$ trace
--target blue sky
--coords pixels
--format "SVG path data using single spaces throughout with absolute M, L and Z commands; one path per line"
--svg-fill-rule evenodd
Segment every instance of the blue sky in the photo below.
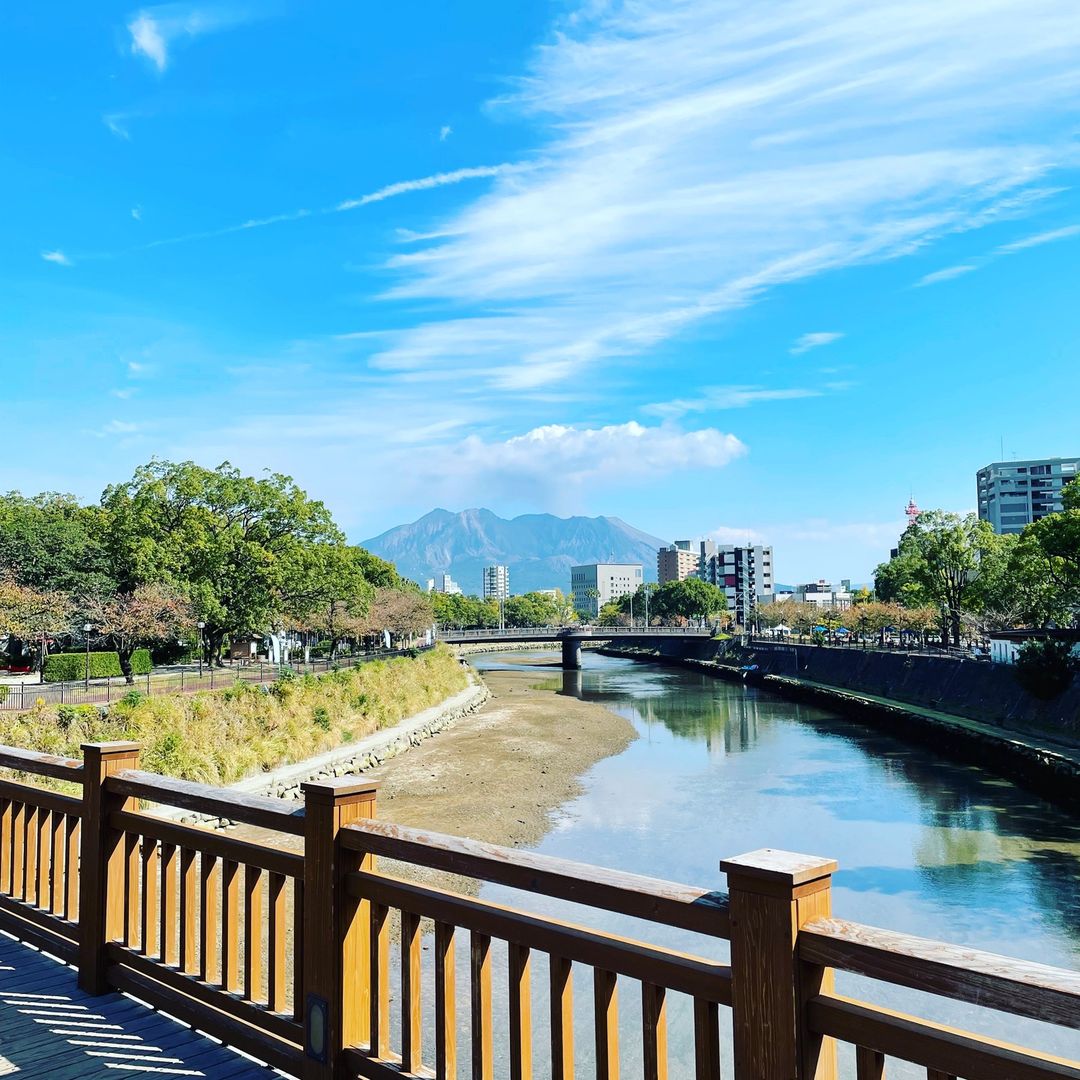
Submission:
M 976 468 L 1001 456 L 1079 453 L 1080 27 L 1072 0 L 848 0 L 491 2 L 166 4 L 141 8 L 101 1 L 26 6 L 8 13 L 0 51 L 4 90 L 0 338 L 7 450 L 3 488 L 71 491 L 88 499 L 153 456 L 288 472 L 328 504 L 356 541 L 436 507 L 615 514 L 662 537 L 756 538 L 774 544 L 780 581 L 868 576 L 902 529 L 904 503 L 971 509 Z

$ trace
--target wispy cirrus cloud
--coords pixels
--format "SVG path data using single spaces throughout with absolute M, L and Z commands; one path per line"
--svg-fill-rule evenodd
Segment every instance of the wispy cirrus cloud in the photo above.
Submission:
M 789 351 L 793 355 L 800 355 L 813 349 L 831 344 L 845 336 L 842 332 L 809 332 L 802 335 L 792 346 Z
M 966 275 L 979 269 L 980 264 L 974 263 L 964 263 L 943 268 L 926 274 L 915 283 L 918 288 L 947 281 Z
M 174 46 L 191 41 L 201 36 L 231 28 L 251 21 L 258 16 L 250 10 L 219 5 L 202 5 L 186 3 L 169 3 L 140 9 L 130 16 L 127 23 L 131 53 L 145 58 L 162 74 L 170 63 L 170 53 Z
M 67 267 L 74 265 L 72 261 L 62 250 L 41 251 L 41 258 L 48 262 Z
M 448 125 L 442 125 L 439 132 L 439 141 L 444 142 L 452 135 L 453 131 L 452 126 Z
M 919 287 L 951 280 L 983 268 L 997 259 L 1018 254 L 1033 248 L 1080 236 L 1080 223 L 1065 226 L 1039 232 L 1001 245 L 982 257 L 969 262 L 948 267 L 926 274 L 914 284 Z
M 835 269 L 911 254 L 945 235 L 1028 212 L 1049 172 L 1077 157 L 1067 132 L 1078 111 L 1080 27 L 1070 0 L 992 1 L 885 0 L 870 6 L 854 0 L 763 1 L 749 6 L 734 0 L 628 0 L 617 5 L 583 3 L 538 52 L 513 92 L 494 105 L 539 123 L 530 172 L 496 178 L 493 189 L 427 230 L 439 237 L 391 258 L 392 297 L 449 305 L 452 316 L 405 329 L 374 359 L 380 367 L 418 372 L 448 369 L 470 352 L 461 332 L 464 316 L 483 347 L 486 379 L 498 388 L 529 389 L 570 378 L 588 364 L 635 355 L 706 320 L 753 302 L 770 289 Z M 537 343 L 536 326 L 552 327 Z
M 641 409 L 643 413 L 673 420 L 691 413 L 699 413 L 717 410 L 745 408 L 758 403 L 802 399 L 822 396 L 823 391 L 810 388 L 769 388 L 749 386 L 704 387 L 699 394 L 693 397 L 648 404 Z

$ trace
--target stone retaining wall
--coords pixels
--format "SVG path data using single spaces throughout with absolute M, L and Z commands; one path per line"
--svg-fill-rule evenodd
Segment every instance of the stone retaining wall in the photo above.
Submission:
M 392 728 L 376 732 L 362 739 L 308 759 L 248 778 L 230 786 L 228 790 L 292 800 L 303 799 L 301 785 L 306 782 L 363 773 L 432 737 L 462 718 L 476 712 L 490 697 L 490 691 L 484 682 L 470 673 L 471 685 L 435 706 L 402 721 Z M 228 827 L 235 824 L 227 819 L 209 817 L 179 810 L 170 812 L 164 810 L 159 814 L 188 824 L 195 823 L 219 827 Z

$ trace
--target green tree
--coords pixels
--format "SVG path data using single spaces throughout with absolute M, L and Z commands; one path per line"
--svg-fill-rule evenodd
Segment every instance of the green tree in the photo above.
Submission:
M 293 564 L 287 571 L 287 576 L 296 586 L 290 595 L 287 616 L 299 626 L 321 632 L 328 640 L 330 657 L 334 656 L 341 640 L 355 631 L 357 620 L 364 616 L 374 596 L 375 584 L 367 575 L 373 572 L 380 581 L 385 576 L 364 557 L 370 554 L 360 548 L 341 544 L 310 544 L 298 547 L 290 556 Z
M 916 600 L 938 606 L 943 616 L 943 637 L 951 637 L 953 644 L 959 645 L 962 615 L 966 611 L 979 610 L 981 602 L 980 570 L 984 555 L 991 563 L 1000 552 L 999 537 L 994 534 L 989 524 L 970 514 L 964 517 L 938 510 L 925 511 L 908 527 L 900 541 L 898 557 L 885 565 L 886 575 L 875 579 L 879 595 L 898 600 L 907 606 L 919 606 Z M 901 584 L 898 596 L 892 588 L 899 580 Z
M 101 504 L 107 515 L 106 547 L 120 592 L 126 594 L 147 583 L 169 584 L 189 594 L 195 618 L 205 623 L 204 640 L 208 662 L 219 663 L 225 636 L 264 631 L 291 610 L 298 597 L 311 594 L 314 561 L 305 558 L 304 547 L 344 542 L 324 504 L 311 499 L 288 477 L 276 473 L 256 480 L 225 463 L 212 471 L 189 462 L 177 464 L 155 461 L 137 470 L 132 480 L 106 489 Z
M 1080 480 L 1074 480 L 1065 486 L 1062 496 L 1064 509 L 1026 526 L 1023 535 L 1023 542 L 1030 545 L 1027 549 L 1042 565 L 1045 578 L 1055 590 L 1062 606 L 1075 612 L 1080 606 Z
M 701 618 L 727 611 L 727 597 L 721 589 L 696 577 L 689 577 L 679 581 L 667 582 L 657 588 L 650 601 L 650 615 L 655 614 L 664 619 L 679 617 L 688 619 Z
M 558 624 L 561 610 L 555 599 L 542 593 L 534 592 L 518 596 L 512 596 L 503 602 L 506 624 L 511 627 L 540 627 Z

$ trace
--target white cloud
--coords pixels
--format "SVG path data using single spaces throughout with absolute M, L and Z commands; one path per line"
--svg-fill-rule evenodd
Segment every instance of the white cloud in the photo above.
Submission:
M 699 395 L 693 398 L 687 398 L 649 404 L 641 408 L 644 413 L 665 418 L 677 418 L 687 414 L 727 409 L 742 408 L 762 402 L 790 400 L 822 396 L 822 391 L 809 388 L 784 388 L 768 389 L 759 387 L 721 386 L 703 388 Z
M 954 279 L 979 269 L 979 264 L 973 263 L 966 263 L 948 267 L 926 274 L 916 282 L 916 287 L 922 287 Z
M 769 289 L 831 270 L 909 254 L 945 235 L 1027 212 L 1046 174 L 1077 159 L 1067 134 L 1078 110 L 1080 27 L 1071 0 L 883 0 L 870 6 L 855 0 L 759 0 L 628 0 L 624 4 L 584 4 L 538 52 L 514 94 L 495 105 L 537 121 L 543 133 L 531 156 L 532 170 L 496 177 L 492 190 L 427 230 L 442 235 L 389 261 L 397 280 L 389 295 L 448 305 L 451 316 L 402 331 L 378 360 L 384 367 L 433 372 L 450 368 L 462 353 L 462 314 L 484 343 L 486 356 L 473 370 L 498 387 L 529 388 L 570 378 L 588 364 L 635 355 L 701 322 L 752 302 Z M 535 326 L 548 328 L 538 348 Z
M 1035 247 L 1080 235 L 1080 224 L 1071 225 L 1043 232 L 1003 245 L 997 249 L 997 254 L 1005 255 L 1012 254 Z
M 454 129 L 449 125 L 444 125 L 440 128 L 439 135 L 439 140 L 444 141 L 452 135 Z
M 115 388 L 110 391 L 111 396 L 115 397 L 121 400 L 127 400 L 133 397 L 137 393 L 136 388 L 130 387 L 124 388 Z
M 131 138 L 130 132 L 126 126 L 126 122 L 129 118 L 127 114 L 121 113 L 112 113 L 103 115 L 102 120 L 110 132 L 118 138 L 129 142 Z
M 793 355 L 800 355 L 812 349 L 824 346 L 839 340 L 845 336 L 842 332 L 810 332 L 802 335 L 792 346 L 789 351 Z
M 249 11 L 219 6 L 202 6 L 185 3 L 168 3 L 142 9 L 129 18 L 127 29 L 131 38 L 130 50 L 133 55 L 141 55 L 148 59 L 161 74 L 169 64 L 169 53 L 174 44 L 251 21 L 254 16 Z
M 136 221 L 142 221 L 142 210 L 141 206 L 137 206 L 132 208 L 130 212 L 132 218 Z
M 56 249 L 51 251 L 42 251 L 41 256 L 45 261 L 68 267 L 73 265 L 72 260 L 62 251 Z
M 133 436 L 143 430 L 144 425 L 135 422 L 113 419 L 93 433 L 99 437 L 124 437 Z
M 521 166 L 502 164 L 494 166 L 469 167 L 416 179 L 392 183 L 362 197 L 341 201 L 334 209 L 340 212 L 361 207 L 403 194 L 450 185 L 473 179 L 497 177 L 521 171 Z
M 587 429 L 554 423 L 500 440 L 471 435 L 439 453 L 426 455 L 411 465 L 442 495 L 475 497 L 475 492 L 517 498 L 530 495 L 565 501 L 567 491 L 620 486 L 691 469 L 719 469 L 746 452 L 746 447 L 736 436 L 711 428 L 687 431 L 669 424 L 651 427 L 632 422 Z

